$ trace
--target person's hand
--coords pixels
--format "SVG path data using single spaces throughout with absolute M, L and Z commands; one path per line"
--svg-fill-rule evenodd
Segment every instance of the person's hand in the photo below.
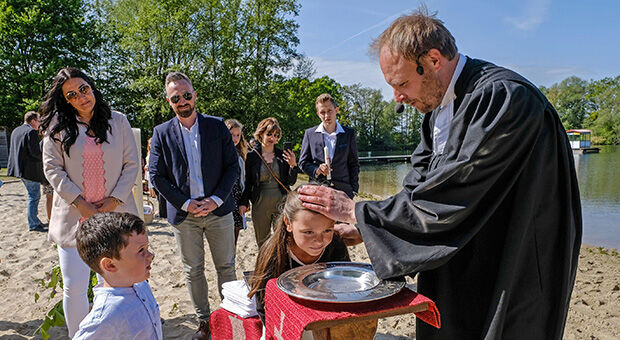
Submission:
M 83 218 L 86 219 L 90 218 L 90 217 L 95 214 L 99 212 L 95 205 L 85 200 L 81 200 L 81 201 L 77 203 L 77 208 Z
M 335 233 L 336 231 L 347 246 L 353 246 L 363 242 L 363 240 L 359 231 L 355 226 L 351 224 L 341 223 L 337 223 L 334 227 Z
M 353 224 L 356 223 L 355 210 L 355 202 L 347 196 L 344 192 L 323 186 L 309 185 L 304 185 L 298 189 L 299 195 L 299 199 L 303 202 L 303 206 L 309 209 L 320 213 L 334 220 Z
M 152 188 L 150 188 L 149 191 L 150 195 L 152 198 L 156 198 L 157 196 L 155 190 Z
M 297 165 L 295 153 L 288 149 L 283 151 L 285 161 L 287 161 L 287 162 L 291 168 L 295 167 Z
M 326 163 L 322 163 L 317 169 L 315 173 L 316 176 L 322 175 L 327 176 L 331 170 L 327 164 Z
M 116 198 L 112 197 L 107 197 L 105 198 L 95 202 L 93 202 L 93 204 L 96 208 L 98 212 L 109 212 L 114 210 L 119 204 L 118 200 Z
M 217 209 L 218 206 L 216 202 L 210 198 L 204 198 L 203 200 L 199 201 L 198 202 L 200 206 L 198 211 L 194 214 L 197 217 L 207 216 L 209 213 L 216 209 Z
M 240 205 L 238 208 L 238 210 L 240 215 L 244 215 L 248 210 L 248 207 L 244 205 Z
M 195 215 L 196 214 L 200 211 L 201 205 L 199 201 L 194 200 L 190 200 L 190 202 L 187 208 L 187 211 L 190 213 Z

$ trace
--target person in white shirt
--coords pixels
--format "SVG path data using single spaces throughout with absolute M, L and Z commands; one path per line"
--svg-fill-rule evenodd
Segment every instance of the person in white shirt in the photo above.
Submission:
M 159 340 L 163 339 L 159 307 L 146 280 L 150 277 L 150 272 L 154 254 L 149 251 L 147 230 L 142 220 L 137 216 L 127 213 L 108 212 L 95 214 L 79 226 L 76 235 L 76 243 L 78 252 L 83 261 L 94 271 L 103 277 L 103 281 L 93 289 L 94 293 L 93 307 L 90 312 L 81 322 L 78 331 L 72 339 L 76 340 L 93 339 L 114 339 Z
M 323 183 L 327 182 L 335 188 L 344 192 L 351 198 L 359 191 L 358 179 L 360 170 L 356 137 L 356 132 L 353 128 L 341 126 L 336 119 L 338 108 L 334 99 L 329 94 L 325 93 L 317 97 L 315 104 L 318 116 L 321 120 L 321 124 L 305 130 L 299 162 L 300 168 L 309 176 L 311 181 L 315 181 Z

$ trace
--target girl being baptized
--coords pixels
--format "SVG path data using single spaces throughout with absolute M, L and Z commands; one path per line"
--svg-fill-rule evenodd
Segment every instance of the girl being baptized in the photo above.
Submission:
M 349 255 L 346 246 L 339 236 L 334 231 L 334 221 L 319 213 L 314 212 L 303 207 L 296 190 L 288 193 L 280 215 L 276 221 L 273 233 L 260 248 L 254 272 L 250 280 L 250 288 L 249 297 L 256 295 L 257 311 L 264 325 L 265 322 L 265 288 L 268 280 L 278 277 L 286 271 L 299 266 L 321 262 L 342 261 L 350 261 Z

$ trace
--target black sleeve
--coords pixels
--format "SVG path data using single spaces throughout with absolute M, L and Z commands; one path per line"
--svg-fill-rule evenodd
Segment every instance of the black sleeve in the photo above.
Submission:
M 180 210 L 184 203 L 190 198 L 173 185 L 168 177 L 167 165 L 163 156 L 163 152 L 162 137 L 160 131 L 156 128 L 153 132 L 151 143 L 151 150 L 149 160 L 149 174 L 152 185 L 162 196 L 176 208 Z
M 358 149 L 356 139 L 356 131 L 353 129 L 351 129 L 350 150 L 347 161 L 348 165 L 349 173 L 350 183 L 352 187 L 352 191 L 355 193 L 359 193 L 359 177 L 360 167 L 358 153 Z
M 444 150 L 445 156 L 436 167 L 428 166 L 431 152 L 429 120 L 425 119 L 424 138 L 412 157 L 413 169 L 404 180 L 402 191 L 387 200 L 357 203 L 355 210 L 359 228 L 374 269 L 381 278 L 397 277 L 435 268 L 445 263 L 475 235 L 493 213 L 510 188 L 510 184 L 502 180 L 516 178 L 523 169 L 543 124 L 545 103 L 524 86 L 517 83 L 498 81 L 474 92 L 461 106 L 452 123 L 450 139 L 453 143 Z
M 28 150 L 29 155 L 33 158 L 37 160 L 42 160 L 42 154 L 40 141 L 39 136 L 36 130 L 30 130 L 26 136 L 26 142 Z
M 309 132 L 310 131 L 306 130 L 303 138 L 299 161 L 299 166 L 303 172 L 307 174 L 311 180 L 316 179 L 316 170 L 319 165 L 315 164 L 311 152 L 311 147 L 309 141 Z

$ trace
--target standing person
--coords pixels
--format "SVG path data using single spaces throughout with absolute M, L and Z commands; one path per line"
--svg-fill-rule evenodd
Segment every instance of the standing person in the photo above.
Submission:
M 256 240 L 259 249 L 269 236 L 271 232 L 271 226 L 278 213 L 278 206 L 289 191 L 291 185 L 296 184 L 298 169 L 295 154 L 290 150 L 283 151 L 275 146 L 281 138 L 281 129 L 276 118 L 269 117 L 262 120 L 257 127 L 253 137 L 259 142 L 248 154 L 246 165 L 246 180 L 245 187 L 240 204 L 240 211 L 247 211 L 250 200 L 252 204 L 252 218 Z
M 245 140 L 242 129 L 243 129 L 243 125 L 236 119 L 227 119 L 225 123 L 231 134 L 232 140 L 237 152 L 240 170 L 240 176 L 233 186 L 232 193 L 236 206 L 236 210 L 233 210 L 233 214 L 235 229 L 235 245 L 237 244 L 238 236 L 241 229 L 246 230 L 245 215 L 246 209 L 242 209 L 239 205 L 243 191 L 245 187 L 245 162 L 247 154 L 248 144 Z
M 38 131 L 40 123 L 39 116 L 36 112 L 30 111 L 24 115 L 24 124 L 13 130 L 11 134 L 11 140 L 7 170 L 7 176 L 13 176 L 21 179 L 25 186 L 28 194 L 28 208 L 27 215 L 28 219 L 29 231 L 37 231 L 42 232 L 46 231 L 47 224 L 42 224 L 38 216 L 38 206 L 41 194 L 40 189 L 40 184 L 46 182 L 43 172 L 42 155 Z
M 166 78 L 165 85 L 167 100 L 176 116 L 170 120 L 155 127 L 153 133 L 149 166 L 151 182 L 157 191 L 166 199 L 168 221 L 172 225 L 185 273 L 186 282 L 192 303 L 200 323 L 194 339 L 207 339 L 210 335 L 208 323 L 210 311 L 208 296 L 208 288 L 204 273 L 204 237 L 206 236 L 217 274 L 220 297 L 222 284 L 236 279 L 235 266 L 234 223 L 232 215 L 235 204 L 231 194 L 232 188 L 239 175 L 239 166 L 237 154 L 230 133 L 221 119 L 200 114 L 195 109 L 197 95 L 190 80 L 185 74 L 178 72 L 170 72 Z
M 127 118 L 122 114 L 111 110 L 92 80 L 80 70 L 73 68 L 63 68 L 53 79 L 52 86 L 46 95 L 40 109 L 42 119 L 41 128 L 44 132 L 43 159 L 45 175 L 55 191 L 48 238 L 58 245 L 59 260 L 63 279 L 63 306 L 69 337 L 74 335 L 82 319 L 87 315 L 89 307 L 87 295 L 90 275 L 90 269 L 77 253 L 75 235 L 78 224 L 96 213 L 114 211 L 138 214 L 132 191 L 139 170 L 140 162 L 134 136 Z
M 575 277 L 582 233 L 580 198 L 572 154 L 567 136 L 556 111 L 536 86 L 514 72 L 482 60 L 472 59 L 458 53 L 453 37 L 440 20 L 420 10 L 397 19 L 373 43 L 386 81 L 393 87 L 395 100 L 411 105 L 425 113 L 421 141 L 412 156 L 413 169 L 405 178 L 401 192 L 383 201 L 355 203 L 343 194 L 328 188 L 308 186 L 299 190 L 306 206 L 338 220 L 357 224 L 340 228 L 341 235 L 352 244 L 363 239 L 374 269 L 382 279 L 418 273 L 418 291 L 436 302 L 442 317 L 442 329 L 436 329 L 417 322 L 416 337 L 422 339 L 561 339 Z
M 334 99 L 329 94 L 325 93 L 318 96 L 315 103 L 317 115 L 321 120 L 321 124 L 305 130 L 299 162 L 301 168 L 313 181 L 324 182 L 329 174 L 334 188 L 343 191 L 351 198 L 359 191 L 359 161 L 355 129 L 341 126 L 337 119 L 338 108 Z M 326 163 L 324 147 L 328 148 L 330 164 Z

